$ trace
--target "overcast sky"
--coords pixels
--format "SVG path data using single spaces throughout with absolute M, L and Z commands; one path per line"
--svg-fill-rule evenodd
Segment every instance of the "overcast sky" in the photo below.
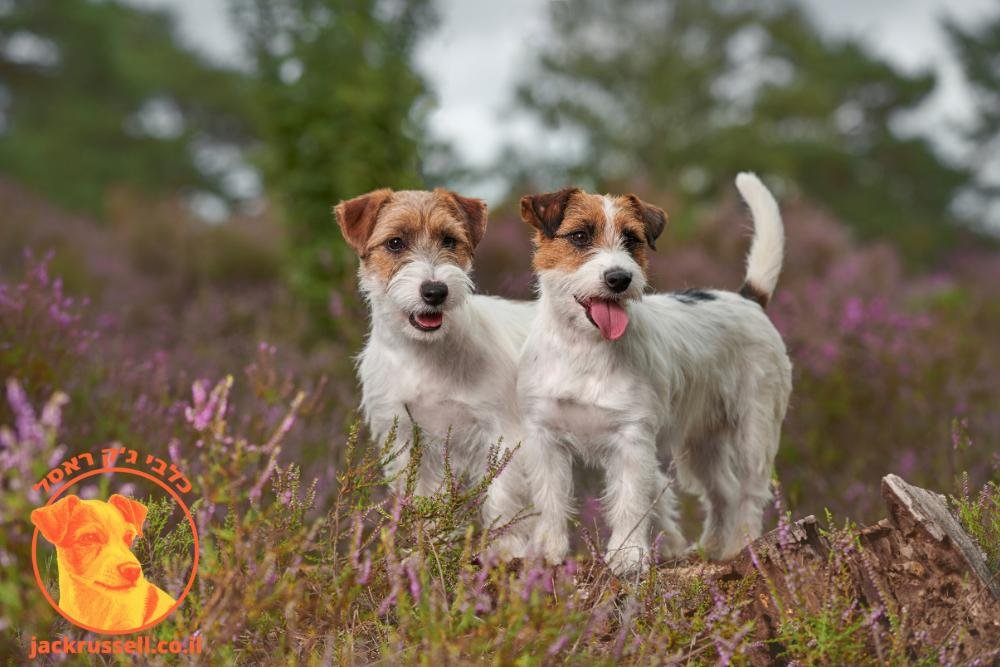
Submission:
M 418 63 L 433 87 L 439 104 L 431 119 L 431 130 L 440 137 L 451 141 L 463 159 L 475 166 L 487 166 L 505 143 L 537 144 L 541 136 L 529 120 L 511 113 L 511 91 L 530 60 L 532 44 L 540 44 L 546 30 L 547 0 L 436 0 L 441 20 L 439 28 L 425 40 L 418 54 Z M 931 135 L 946 153 L 958 149 L 949 128 L 967 119 L 968 95 L 939 25 L 941 17 L 950 16 L 968 24 L 997 11 L 998 0 L 802 0 L 819 22 L 834 33 L 858 36 L 878 53 L 907 70 L 932 68 L 940 74 L 940 86 L 918 116 L 907 123 L 908 128 Z M 239 45 L 226 13 L 226 0 L 132 0 L 134 4 L 173 8 L 177 13 L 182 36 L 191 46 L 221 62 L 240 62 Z M 496 194 L 487 183 L 480 195 Z

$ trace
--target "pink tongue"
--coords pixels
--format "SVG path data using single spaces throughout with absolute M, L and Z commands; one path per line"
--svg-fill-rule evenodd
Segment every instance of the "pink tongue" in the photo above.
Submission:
M 433 328 L 441 325 L 443 321 L 443 313 L 427 313 L 425 314 L 415 314 L 414 318 L 418 324 L 426 328 Z
M 610 340 L 616 340 L 624 334 L 629 322 L 628 316 L 624 309 L 616 302 L 597 299 L 592 299 L 588 308 L 588 312 L 592 320 L 596 324 L 604 338 Z

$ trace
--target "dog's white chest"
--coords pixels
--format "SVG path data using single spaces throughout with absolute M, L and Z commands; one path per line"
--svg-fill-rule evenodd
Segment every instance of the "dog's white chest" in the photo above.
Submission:
M 531 399 L 545 399 L 592 408 L 597 414 L 627 412 L 634 412 L 638 406 L 645 406 L 656 399 L 649 381 L 642 374 L 636 373 L 623 354 L 600 350 L 577 354 L 556 348 L 550 349 L 543 343 L 529 347 L 521 363 L 518 382 L 518 391 L 521 396 Z
M 523 405 L 529 406 L 527 417 L 532 427 L 551 433 L 591 464 L 599 463 L 605 457 L 606 449 L 627 426 L 638 422 L 651 423 L 656 420 L 656 397 L 649 381 L 636 371 L 621 352 L 598 349 L 587 354 L 567 354 L 566 350 L 548 349 L 543 341 L 531 341 L 521 364 L 518 381 L 518 393 Z
M 457 383 L 455 375 L 460 369 L 442 367 L 436 363 L 420 363 L 412 358 L 404 358 L 385 348 L 367 349 L 361 365 L 363 397 L 362 403 L 366 418 L 378 436 L 383 436 L 397 419 L 400 429 L 409 429 L 415 422 L 425 434 L 440 442 L 450 433 L 454 444 L 471 438 L 478 439 L 485 433 L 498 432 L 498 395 L 502 388 L 498 382 L 488 383 L 484 374 L 472 373 Z

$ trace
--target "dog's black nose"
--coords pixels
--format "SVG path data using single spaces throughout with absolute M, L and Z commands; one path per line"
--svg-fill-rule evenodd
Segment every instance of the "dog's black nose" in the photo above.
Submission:
M 604 273 L 604 280 L 607 286 L 615 293 L 619 293 L 628 288 L 631 282 L 632 276 L 630 272 L 620 269 L 610 269 Z
M 437 306 L 444 302 L 448 295 L 448 288 L 445 283 L 437 281 L 427 281 L 422 283 L 420 290 L 421 297 L 426 304 L 433 306 Z
M 133 582 L 137 581 L 142 572 L 139 565 L 130 563 L 118 564 L 118 570 L 120 575 L 129 582 Z

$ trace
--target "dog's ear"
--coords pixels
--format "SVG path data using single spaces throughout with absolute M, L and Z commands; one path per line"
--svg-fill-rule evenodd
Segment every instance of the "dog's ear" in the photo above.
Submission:
M 464 217 L 464 221 L 472 247 L 475 248 L 483 238 L 487 224 L 487 203 L 480 199 L 465 197 L 451 191 L 440 189 L 436 191 L 449 198 L 457 207 L 459 211 Z
M 81 501 L 77 495 L 69 495 L 52 504 L 33 510 L 30 515 L 31 521 L 48 541 L 56 545 L 60 544 L 66 536 L 71 516 Z
M 574 193 L 580 192 L 578 188 L 570 187 L 554 192 L 523 196 L 520 201 L 520 212 L 522 220 L 530 224 L 547 237 L 552 239 L 563 220 L 565 209 Z
M 365 253 L 365 247 L 372 232 L 379 211 L 392 195 L 392 189 L 384 188 L 348 200 L 342 201 L 334 207 L 334 213 L 345 239 L 360 257 Z
M 108 502 L 122 513 L 126 521 L 136 529 L 138 535 L 142 536 L 142 526 L 147 515 L 147 508 L 142 504 L 132 499 L 118 494 L 114 494 L 109 498 Z
M 666 213 L 660 208 L 646 203 L 641 200 L 634 194 L 629 194 L 626 197 L 637 211 L 645 226 L 646 239 L 648 244 L 651 249 L 655 250 L 655 242 L 662 232 L 666 225 L 668 219 Z

